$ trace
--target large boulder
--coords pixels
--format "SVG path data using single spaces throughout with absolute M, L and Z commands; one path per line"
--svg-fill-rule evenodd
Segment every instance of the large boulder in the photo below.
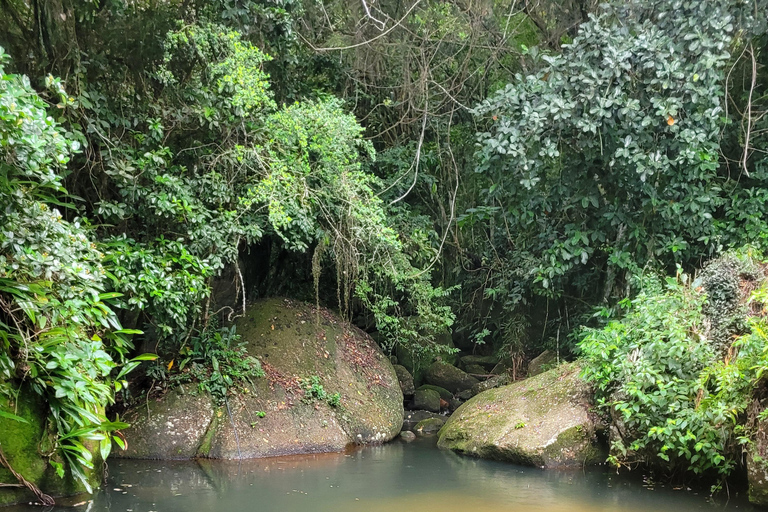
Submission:
M 351 443 L 362 444 L 384 442 L 396 437 L 403 423 L 403 396 L 396 373 L 388 359 L 368 336 L 325 309 L 317 310 L 309 304 L 285 299 L 270 299 L 251 304 L 237 323 L 237 331 L 249 354 L 262 362 L 266 377 L 256 380 L 245 390 L 230 394 L 225 403 L 216 403 L 208 394 L 197 391 L 194 386 L 182 386 L 160 397 L 138 404 L 125 415 L 133 427 L 126 431 L 128 449 L 120 455 L 128 457 L 170 459 L 200 457 L 231 459 L 336 451 L 342 450 Z M 305 383 L 312 381 L 329 396 L 340 394 L 339 404 L 304 394 Z
M 454 366 L 441 361 L 436 361 L 428 367 L 425 378 L 427 383 L 444 388 L 454 394 L 463 390 L 470 389 L 480 381 Z
M 480 393 L 458 408 L 440 432 L 437 446 L 464 454 L 485 458 L 503 460 L 519 464 L 543 467 L 576 466 L 601 462 L 606 458 L 595 434 L 600 427 L 597 420 L 589 411 L 589 394 L 587 385 L 578 377 L 580 368 L 575 364 L 567 364 L 529 379 Z
M 413 408 L 419 410 L 424 410 L 435 413 L 439 412 L 440 408 L 440 403 L 441 397 L 437 391 L 430 389 L 424 389 L 418 388 L 414 395 Z
M 41 451 L 53 449 L 54 433 L 49 427 L 48 409 L 42 399 L 24 385 L 16 400 L 12 400 L 0 393 L 0 410 L 9 412 L 25 420 L 22 422 L 12 418 L 0 415 L 0 449 L 11 468 L 45 495 L 54 498 L 77 495 L 88 492 L 82 483 L 73 478 L 68 469 L 63 479 L 59 477 L 47 457 L 41 455 Z M 4 465 L 0 463 L 0 507 L 17 503 L 41 502 L 40 497 L 24 486 L 14 487 L 20 482 Z M 97 488 L 103 476 L 103 462 L 99 454 L 98 443 L 81 440 L 91 453 L 93 458 L 94 470 L 85 469 L 86 477 L 92 488 Z M 64 463 L 59 455 L 54 455 L 51 460 L 60 463 Z

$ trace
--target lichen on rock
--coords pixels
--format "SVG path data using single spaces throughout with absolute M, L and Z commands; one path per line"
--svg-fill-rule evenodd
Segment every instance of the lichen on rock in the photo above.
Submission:
M 203 457 L 231 459 L 336 451 L 342 450 L 348 445 L 386 442 L 398 435 L 403 423 L 403 395 L 393 366 L 370 337 L 328 310 L 290 299 L 272 298 L 252 304 L 237 322 L 237 331 L 249 354 L 262 362 L 267 377 L 256 380 L 242 392 L 230 393 L 226 403 L 214 404 L 210 396 L 186 387 L 156 399 L 150 407 L 150 418 L 154 412 L 156 419 L 141 419 L 146 413 L 146 404 L 137 404 L 129 414 L 140 428 L 126 430 L 130 449 L 124 455 L 139 458 L 180 458 Z M 329 395 L 340 394 L 338 406 L 305 394 L 301 384 L 312 378 Z M 188 438 L 183 441 L 173 433 L 188 432 Z
M 575 363 L 564 365 L 529 379 L 482 392 L 459 407 L 439 433 L 438 447 L 473 456 L 501 460 L 520 464 L 542 467 L 555 467 L 587 465 L 605 460 L 605 454 L 597 438 L 597 432 L 601 427 L 596 417 L 590 411 L 588 387 L 579 377 L 579 366 Z

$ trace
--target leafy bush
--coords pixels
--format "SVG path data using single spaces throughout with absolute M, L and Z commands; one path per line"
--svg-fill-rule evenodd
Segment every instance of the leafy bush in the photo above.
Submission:
M 83 219 L 65 220 L 56 206 L 66 206 L 67 194 L 62 185 L 61 169 L 80 145 L 67 136 L 46 112 L 46 106 L 30 86 L 26 77 L 5 73 L 6 56 L 0 47 L 0 227 L 0 392 L 12 397 L 19 391 L 15 388 L 24 382 L 46 401 L 55 430 L 54 449 L 62 454 L 74 476 L 90 489 L 82 468 L 93 468 L 92 455 L 81 443 L 82 439 L 99 441 L 103 458 L 107 458 L 112 446 L 110 432 L 128 425 L 107 420 L 103 409 L 114 401 L 114 392 L 124 387 L 123 375 L 147 357 L 140 357 L 127 364 L 116 377 L 112 371 L 125 362 L 132 345 L 129 336 L 140 331 L 124 330 L 109 303 L 121 295 L 108 291 L 104 255 L 91 237 L 92 233 Z M 68 98 L 57 81 L 49 79 L 49 84 L 64 102 Z M 65 474 L 62 465 L 55 465 L 61 477 Z
M 747 333 L 724 347 L 712 339 L 712 323 L 705 313 L 724 298 L 714 290 L 711 304 L 703 287 L 691 285 L 689 276 L 678 272 L 677 278 L 669 278 L 663 283 L 646 278 L 641 292 L 635 299 L 623 301 L 624 319 L 612 321 L 602 329 L 584 329 L 579 346 L 585 362 L 583 376 L 595 385 L 598 404 L 612 421 L 611 460 L 617 464 L 643 463 L 673 472 L 681 470 L 700 474 L 715 472 L 728 475 L 738 463 L 738 444 L 749 441 L 744 429 L 745 412 L 755 385 L 762 376 L 767 360 L 764 332 L 764 319 L 752 318 Z M 721 269 L 733 264 L 736 256 L 727 255 L 709 265 L 708 269 Z M 748 299 L 740 294 L 731 294 L 729 298 L 736 305 Z M 710 270 L 704 272 L 704 282 L 714 283 L 714 273 Z M 747 322 L 744 309 L 740 321 Z M 735 291 L 728 284 L 723 290 Z

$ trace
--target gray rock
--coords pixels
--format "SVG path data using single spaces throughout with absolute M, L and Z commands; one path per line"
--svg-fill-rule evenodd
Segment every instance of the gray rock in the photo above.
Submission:
M 416 439 L 416 434 L 411 431 L 405 430 L 400 432 L 400 438 L 404 440 L 406 442 L 411 442 Z
M 410 373 L 404 366 L 395 364 L 394 367 L 403 395 L 410 396 L 414 394 L 415 390 L 413 378 Z
M 566 364 L 532 378 L 483 392 L 463 404 L 450 418 L 440 432 L 438 446 L 443 449 L 449 449 L 463 454 L 540 467 L 563 467 L 597 463 L 605 460 L 605 452 L 597 440 L 596 432 L 601 426 L 595 417 L 589 413 L 589 388 L 578 376 L 580 369 L 576 364 Z
M 129 457 L 166 459 L 200 457 L 231 459 L 336 451 L 341 451 L 351 443 L 363 444 L 386 442 L 399 434 L 403 421 L 403 396 L 395 370 L 387 358 L 369 337 L 328 310 L 317 311 L 312 305 L 287 299 L 270 299 L 250 305 L 237 323 L 237 331 L 249 354 L 261 360 L 267 377 L 256 379 L 248 391 L 228 396 L 230 416 L 224 404 L 215 404 L 208 394 L 196 394 L 185 388 L 171 392 L 151 403 L 149 418 L 144 401 L 128 411 L 126 419 L 135 426 L 125 431 L 129 449 L 124 455 Z M 323 400 L 304 400 L 299 381 L 317 376 L 327 394 L 340 393 L 340 407 L 333 407 Z
M 475 364 L 464 364 L 464 371 L 469 374 L 480 375 L 487 375 L 488 371 L 482 366 Z
M 510 384 L 511 380 L 507 374 L 503 374 L 501 375 L 497 375 L 490 378 L 473 386 L 471 389 L 473 396 L 487 390 Z
M 466 389 L 456 394 L 455 397 L 461 400 L 464 401 L 471 399 L 475 394 L 476 393 L 473 393 L 471 389 Z
M 417 410 L 413 411 L 408 411 L 405 413 L 402 430 L 413 430 L 418 423 L 425 419 L 432 418 L 437 418 L 442 417 L 438 414 L 423 410 Z
M 472 355 L 462 356 L 461 359 L 462 363 L 466 366 L 472 365 L 476 365 L 481 366 L 490 371 L 493 368 L 498 364 L 499 360 L 496 356 L 492 356 Z
M 425 436 L 437 434 L 446 422 L 446 419 L 443 417 L 436 417 L 423 420 L 416 425 L 414 429 L 415 433 L 420 436 Z
M 453 394 L 449 391 L 444 388 L 430 384 L 426 384 L 419 387 L 418 389 L 431 389 L 437 392 L 443 400 L 448 401 L 453 398 Z
M 434 412 L 439 412 L 440 408 L 440 396 L 437 391 L 430 389 L 417 389 L 414 395 L 414 408 Z
M 556 353 L 549 350 L 546 350 L 531 361 L 528 366 L 528 372 L 529 376 L 535 376 L 554 367 L 557 363 L 557 357 Z
M 480 381 L 465 372 L 449 364 L 437 361 L 433 363 L 427 370 L 425 378 L 427 383 L 442 387 L 453 393 L 456 393 L 466 389 L 469 389 Z

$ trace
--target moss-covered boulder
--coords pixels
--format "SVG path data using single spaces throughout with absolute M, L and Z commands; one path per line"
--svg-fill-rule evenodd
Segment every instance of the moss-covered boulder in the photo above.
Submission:
M 351 443 L 363 444 L 389 441 L 399 433 L 403 422 L 403 396 L 397 376 L 389 360 L 369 337 L 326 309 L 317 310 L 312 305 L 285 299 L 268 299 L 249 306 L 244 317 L 237 320 L 237 331 L 249 354 L 260 359 L 266 375 L 244 390 L 230 395 L 226 404 L 214 404 L 210 396 L 195 393 L 194 388 L 180 388 L 150 403 L 149 417 L 145 403 L 138 404 L 127 416 L 137 427 L 126 432 L 130 449 L 126 456 L 138 458 L 178 458 L 201 457 L 232 459 L 334 451 L 342 450 Z M 308 382 L 314 382 L 326 395 L 325 399 L 303 392 Z M 337 405 L 331 397 L 338 393 L 340 398 Z M 151 441 L 147 438 L 165 438 Z
M 472 387 L 471 389 L 473 396 L 485 391 L 507 385 L 511 383 L 510 377 L 506 374 L 502 374 L 500 375 L 496 375 L 484 381 L 480 382 Z
M 597 463 L 606 458 L 595 434 L 599 427 L 597 420 L 589 411 L 589 394 L 587 385 L 578 377 L 579 367 L 575 364 L 567 364 L 524 381 L 483 392 L 466 402 L 454 413 L 440 432 L 438 446 L 464 454 L 485 458 L 504 460 L 519 464 L 543 467 L 558 467 Z
M 422 388 L 416 390 L 414 395 L 413 408 L 420 410 L 424 410 L 435 413 L 439 412 L 440 408 L 440 396 L 437 391 L 430 389 L 420 389 Z
M 484 373 L 486 373 L 495 367 L 499 362 L 498 357 L 490 355 L 469 355 L 461 357 L 461 363 L 466 367 L 479 366 L 484 368 Z
M 427 383 L 444 388 L 453 393 L 472 388 L 479 380 L 469 375 L 465 372 L 454 366 L 441 361 L 437 361 L 430 365 L 426 372 L 425 379 Z
M 396 364 L 393 366 L 396 373 L 400 386 L 402 392 L 404 396 L 410 396 L 414 394 L 415 389 L 413 377 L 410 373 L 405 367 L 401 365 Z
M 47 458 L 40 453 L 51 450 L 54 432 L 49 430 L 47 415 L 48 410 L 42 399 L 23 386 L 16 402 L 0 394 L 0 409 L 23 418 L 26 422 L 0 416 L 0 447 L 9 465 L 26 480 L 34 485 L 43 493 L 54 498 L 76 495 L 87 492 L 83 484 L 74 479 L 67 469 L 64 479 L 59 477 Z M 0 463 L 0 485 L 0 499 L 0 506 L 23 502 L 39 502 L 39 498 L 31 491 L 25 487 L 10 487 L 20 483 L 9 470 Z M 92 488 L 99 487 L 103 474 L 103 462 L 100 457 L 97 443 L 84 443 L 93 447 L 92 451 L 94 470 L 84 470 Z M 53 456 L 55 462 L 63 462 L 58 456 Z
M 404 416 L 404 420 L 402 430 L 413 430 L 417 424 L 426 419 L 433 418 L 437 418 L 441 417 L 439 414 L 423 410 L 417 410 L 413 411 L 407 411 Z
M 446 421 L 445 417 L 437 417 L 425 419 L 420 422 L 414 427 L 414 431 L 416 435 L 422 436 L 426 436 L 433 435 L 437 434 L 444 425 Z
M 418 389 L 430 389 L 437 392 L 442 400 L 448 401 L 454 398 L 453 394 L 449 391 L 442 387 L 429 384 L 426 384 L 419 387 Z

